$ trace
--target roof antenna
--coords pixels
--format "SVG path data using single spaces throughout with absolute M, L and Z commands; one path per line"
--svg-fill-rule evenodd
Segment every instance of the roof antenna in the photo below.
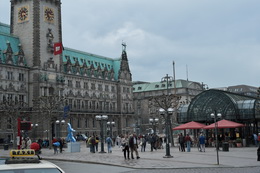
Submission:
M 189 81 L 188 78 L 188 65 L 186 63 L 186 71 L 187 81 Z

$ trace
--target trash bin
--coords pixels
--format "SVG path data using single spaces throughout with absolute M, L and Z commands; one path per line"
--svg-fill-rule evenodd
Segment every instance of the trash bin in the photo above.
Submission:
M 223 152 L 224 151 L 229 151 L 229 143 L 228 142 L 224 142 L 222 145 Z
M 4 150 L 8 150 L 9 149 L 9 145 L 8 144 L 4 144 Z

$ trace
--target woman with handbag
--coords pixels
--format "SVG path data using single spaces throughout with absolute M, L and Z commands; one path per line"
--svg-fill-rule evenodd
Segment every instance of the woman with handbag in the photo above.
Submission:
M 127 159 L 128 157 L 128 161 L 130 159 L 129 154 L 130 150 L 129 152 L 129 142 L 128 135 L 125 135 L 122 139 L 122 144 L 121 144 L 123 152 L 124 152 L 124 158 Z M 126 158 L 126 154 L 127 152 L 127 156 Z

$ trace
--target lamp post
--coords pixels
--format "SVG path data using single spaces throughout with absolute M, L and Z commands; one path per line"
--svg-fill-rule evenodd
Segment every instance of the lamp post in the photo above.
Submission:
M 104 126 L 104 122 L 107 121 L 108 117 L 107 115 L 97 115 L 95 116 L 96 120 L 100 122 L 100 126 L 101 130 L 100 129 L 101 144 L 101 151 L 98 153 L 106 153 L 104 150 L 104 131 L 103 133 Z
M 33 139 L 36 140 L 36 135 L 37 137 L 36 133 L 37 135 L 36 130 L 39 125 L 38 123 L 34 123 L 36 124 L 31 124 L 31 126 L 33 130 L 33 134 L 31 135 L 33 135 Z
M 153 127 L 154 134 L 156 134 L 156 124 L 158 124 L 159 120 L 158 118 L 150 118 L 149 121 L 152 125 Z
M 214 119 L 215 127 L 215 131 L 216 145 L 217 160 L 217 165 L 219 165 L 219 155 L 218 151 L 219 149 L 218 134 L 218 123 L 216 122 L 218 118 L 220 118 L 222 115 L 221 114 L 216 112 L 215 110 L 213 114 L 212 112 L 210 116 L 212 116 L 210 117 Z
M 62 130 L 61 129 L 61 125 L 64 125 L 65 124 L 65 120 L 63 118 L 60 122 L 60 120 L 57 120 L 55 121 L 56 125 L 57 130 L 56 128 L 57 138 L 60 138 L 62 136 L 60 135 Z
M 166 154 L 165 158 L 170 158 L 174 157 L 170 155 L 170 148 L 169 144 L 171 143 L 173 147 L 174 142 L 172 134 L 172 127 L 171 129 L 172 123 L 172 119 L 171 117 L 173 113 L 175 113 L 177 112 L 173 110 L 176 109 L 179 103 L 179 101 L 181 97 L 176 95 L 177 94 L 170 94 L 169 91 L 169 82 L 170 82 L 174 81 L 172 77 L 167 74 L 166 76 L 162 78 L 161 82 L 163 83 L 166 82 L 166 94 L 164 93 L 161 95 L 150 96 L 152 97 L 150 98 L 149 99 L 149 107 L 154 108 L 152 107 L 156 108 L 162 116 L 165 123 L 166 135 Z M 173 119 L 176 120 L 176 118 Z
M 166 117 L 165 120 L 166 136 L 166 156 L 165 154 L 164 158 L 171 158 L 174 156 L 171 156 L 170 152 L 170 148 L 169 141 L 171 140 L 170 135 L 170 116 L 173 112 L 173 108 L 169 108 L 165 110 L 166 109 L 161 108 L 159 109 L 160 115 L 162 115 Z
M 176 88 L 175 71 L 175 63 L 173 60 L 173 63 L 174 77 L 172 77 L 167 74 L 166 75 L 166 76 L 161 79 L 161 82 L 166 82 L 166 97 L 168 97 L 165 101 L 166 103 L 164 104 L 168 106 L 166 107 L 164 106 L 167 111 L 170 107 L 171 111 L 171 115 L 172 113 L 174 116 L 173 118 L 175 122 L 177 122 L 176 111 L 177 106 L 179 102 L 180 98 L 176 96 Z M 171 132 L 170 136 L 170 140 L 173 147 L 174 146 L 174 142 L 172 134 L 172 119 L 169 114 L 165 114 L 167 115 L 167 117 L 166 121 L 168 121 L 169 131 L 170 132 Z M 169 92 L 169 84 L 170 82 L 174 82 L 174 94 L 171 96 L 173 96 L 172 100 L 171 97 L 170 99 L 171 95 Z M 174 115 L 173 112 L 173 110 L 174 111 Z M 175 109 L 175 112 L 174 110 Z
M 109 130 L 111 139 L 113 139 L 113 134 L 112 129 L 113 131 L 113 125 L 114 127 L 115 123 L 114 121 L 109 121 L 111 122 L 107 122 L 108 127 L 109 125 Z

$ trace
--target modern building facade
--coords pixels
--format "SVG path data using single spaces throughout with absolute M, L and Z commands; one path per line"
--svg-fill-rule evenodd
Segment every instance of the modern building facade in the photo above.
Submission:
M 111 58 L 68 48 L 64 47 L 55 47 L 56 44 L 60 45 L 62 42 L 62 31 L 61 0 L 11 0 L 11 13 L 10 26 L 0 22 L 0 102 L 9 101 L 26 103 L 28 110 L 23 112 L 19 112 L 22 119 L 31 121 L 34 124 L 38 124 L 38 128 L 36 132 L 37 137 L 42 138 L 46 138 L 47 131 L 51 131 L 52 138 L 58 134 L 64 137 L 66 134 L 66 127 L 57 128 L 56 120 L 60 120 L 65 118 L 66 123 L 70 122 L 76 133 L 83 133 L 88 135 L 99 134 L 100 130 L 100 124 L 96 121 L 95 116 L 105 114 L 109 116 L 108 121 L 114 121 L 113 136 L 131 131 L 133 123 L 135 119 L 134 114 L 132 92 L 132 78 L 129 66 L 126 49 L 126 45 L 122 43 L 122 52 L 120 58 Z M 39 114 L 35 108 L 34 101 L 42 97 L 54 96 L 53 95 L 66 98 L 65 104 L 69 106 L 69 117 L 64 117 L 62 113 L 55 113 L 51 119 L 52 123 L 51 129 L 46 129 L 44 115 L 38 116 Z M 12 132 L 13 127 L 6 122 L 14 121 L 6 116 L 6 110 L 2 109 L 0 119 L 1 138 L 15 139 Z M 64 49 L 58 51 L 62 51 L 61 55 L 57 52 L 57 49 Z
M 238 137 L 245 139 L 247 139 L 247 144 L 251 143 L 252 134 L 260 132 L 260 102 L 259 97 L 253 97 L 226 91 L 219 90 L 213 89 L 204 91 L 199 94 L 188 104 L 182 105 L 179 107 L 178 120 L 179 123 L 186 123 L 192 121 L 203 123 L 208 125 L 215 122 L 211 115 L 213 113 L 220 113 L 222 117 L 219 117 L 219 120 L 223 119 L 230 120 L 235 122 L 244 124 L 246 126 L 242 128 L 232 129 L 226 129 L 225 131 L 230 137 L 231 138 L 235 139 Z M 224 131 L 220 132 L 224 133 Z

